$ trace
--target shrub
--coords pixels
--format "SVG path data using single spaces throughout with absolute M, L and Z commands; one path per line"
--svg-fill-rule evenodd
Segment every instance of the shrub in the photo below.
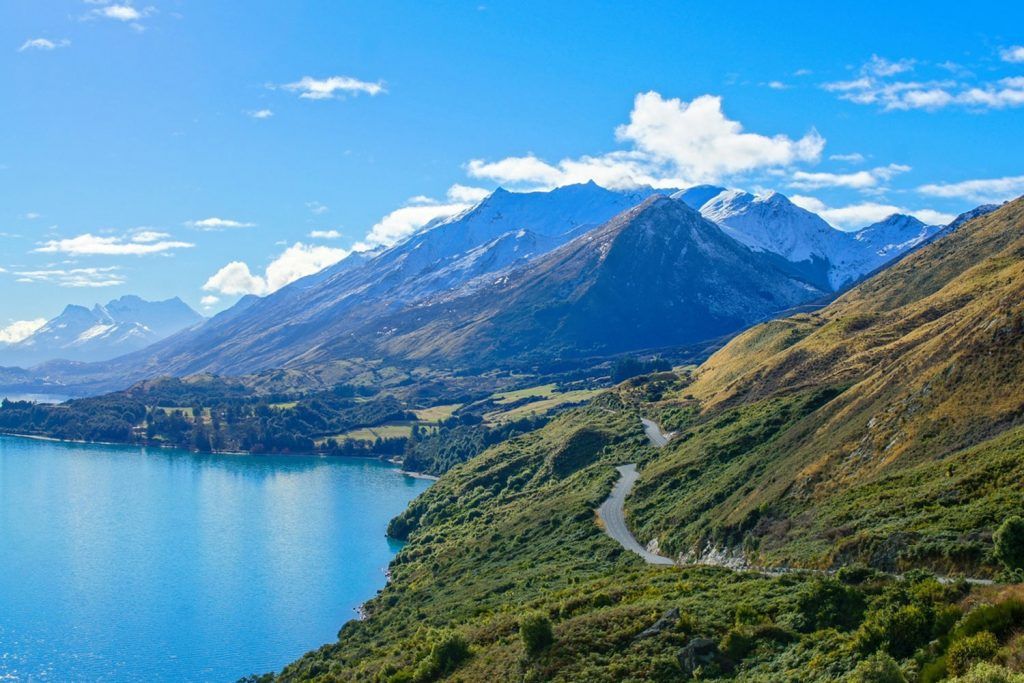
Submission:
M 986 662 L 982 662 L 975 665 L 964 675 L 951 680 L 950 683 L 1024 683 L 1024 674 L 1015 673 L 1004 667 Z
M 419 663 L 414 675 L 414 680 L 423 683 L 436 680 L 443 676 L 451 673 L 470 656 L 469 644 L 461 634 L 455 633 L 450 633 L 441 637 L 432 647 L 428 656 Z
M 992 658 L 999 649 L 999 642 L 992 633 L 987 631 L 983 631 L 974 635 L 958 640 L 951 644 L 947 653 L 947 665 L 951 674 L 959 676 L 967 673 L 973 664 Z
M 817 579 L 802 590 L 798 599 L 798 610 L 803 619 L 803 630 L 811 631 L 831 627 L 847 630 L 855 628 L 862 618 L 865 607 L 864 596 L 854 588 L 833 579 Z
M 531 657 L 539 654 L 552 644 L 554 639 L 551 622 L 545 615 L 538 613 L 532 613 L 522 617 L 519 626 L 520 635 L 526 651 Z
M 953 634 L 953 641 L 988 630 L 998 638 L 1003 638 L 1007 636 L 1013 631 L 1024 625 L 1024 601 L 1017 598 L 1012 598 L 993 605 L 982 605 L 969 612 L 960 622 Z
M 993 536 L 995 556 L 1010 570 L 1024 569 L 1024 518 L 1017 516 L 1011 516 L 1005 520 Z
M 857 634 L 855 642 L 861 652 L 872 652 L 880 648 L 897 658 L 909 657 L 916 649 L 930 641 L 932 626 L 929 613 L 914 604 L 895 608 L 889 608 L 872 612 L 865 620 Z
M 893 657 L 883 652 L 877 652 L 861 661 L 846 679 L 848 683 L 906 683 L 908 680 Z

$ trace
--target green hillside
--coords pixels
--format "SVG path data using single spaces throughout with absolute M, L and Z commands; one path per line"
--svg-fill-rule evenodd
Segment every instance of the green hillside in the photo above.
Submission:
M 1022 540 L 1007 526 L 996 554 L 993 533 L 1006 519 L 1024 511 L 1024 276 L 1024 201 L 1019 200 L 914 254 L 821 311 L 759 326 L 740 336 L 699 368 L 633 379 L 536 430 L 501 443 L 449 472 L 391 525 L 391 534 L 409 540 L 392 565 L 390 584 L 366 606 L 366 620 L 346 624 L 337 642 L 305 656 L 279 674 L 280 680 L 365 681 L 673 681 L 678 680 L 827 681 L 1014 681 L 1024 667 L 1024 588 L 1015 584 L 976 585 L 934 578 L 929 572 L 1019 581 L 1008 568 L 1020 559 Z M 709 547 L 748 564 L 839 570 L 763 574 L 710 567 L 649 566 L 604 535 L 593 512 L 615 481 L 614 464 L 640 462 L 643 476 L 627 504 L 628 520 L 641 543 L 656 539 L 663 553 L 694 556 Z M 677 436 L 662 450 L 647 445 L 639 417 L 656 417 Z

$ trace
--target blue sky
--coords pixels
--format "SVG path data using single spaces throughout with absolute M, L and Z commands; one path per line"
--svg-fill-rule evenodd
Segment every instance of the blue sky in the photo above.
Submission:
M 246 291 L 262 294 L 342 256 L 355 245 L 388 244 L 431 217 L 460 209 L 496 186 L 528 189 L 593 179 L 605 185 L 718 183 L 754 190 L 778 189 L 842 228 L 856 228 L 899 208 L 936 221 L 981 203 L 1024 194 L 1024 6 L 1005 2 L 862 3 L 840 10 L 832 3 L 664 3 L 501 2 L 375 3 L 183 0 L 10 0 L 0 5 L 0 285 L 0 336 L 16 334 L 10 324 L 53 317 L 68 303 L 92 304 L 130 292 L 155 299 L 178 295 L 206 314 L 222 309 Z

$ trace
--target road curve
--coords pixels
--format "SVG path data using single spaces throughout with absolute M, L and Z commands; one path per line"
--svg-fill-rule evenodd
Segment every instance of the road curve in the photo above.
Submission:
M 658 448 L 666 446 L 673 435 L 670 433 L 663 433 L 658 424 L 651 420 L 646 418 L 641 419 L 645 433 L 652 445 Z
M 648 564 L 671 565 L 675 564 L 672 559 L 649 552 L 639 543 L 630 531 L 625 521 L 624 508 L 625 499 L 632 489 L 639 476 L 635 464 L 627 464 L 616 467 L 621 476 L 613 487 L 611 494 L 598 508 L 597 513 L 604 525 L 604 529 L 607 534 L 625 548 L 641 556 Z

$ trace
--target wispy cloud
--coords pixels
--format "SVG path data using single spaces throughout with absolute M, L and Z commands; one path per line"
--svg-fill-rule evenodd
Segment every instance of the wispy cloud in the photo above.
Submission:
M 14 321 L 5 327 L 0 327 L 0 344 L 13 344 L 22 341 L 30 336 L 47 322 L 45 318 L 36 318 L 38 319 Z
M 849 163 L 863 163 L 865 160 L 865 156 L 860 153 L 852 153 L 848 154 L 834 154 L 829 156 L 829 159 L 835 161 Z
M 855 230 L 880 221 L 894 214 L 905 214 L 914 216 L 925 223 L 932 225 L 946 225 L 954 219 L 954 215 L 927 208 L 911 209 L 895 205 L 875 202 L 865 202 L 836 207 L 829 206 L 817 198 L 808 196 L 794 195 L 789 198 L 795 204 L 819 215 L 832 225 L 844 230 Z
M 197 229 L 210 231 L 228 229 L 254 227 L 256 223 L 238 221 L 231 219 L 225 219 L 217 217 L 212 217 L 204 219 L 187 221 L 186 225 Z
M 818 161 L 825 144 L 824 138 L 813 129 L 798 140 L 783 134 L 768 135 L 746 132 L 740 122 L 728 118 L 723 111 L 721 97 L 706 94 L 687 102 L 677 98 L 665 98 L 656 91 L 636 95 L 629 122 L 616 128 L 616 138 L 630 148 L 601 155 L 565 159 L 552 164 L 531 154 L 494 161 L 472 160 L 467 165 L 468 175 L 517 186 L 545 188 L 591 180 L 610 188 L 633 187 L 646 184 L 658 187 L 677 187 L 706 182 L 718 182 L 725 178 L 758 170 L 788 167 L 798 163 Z
M 201 298 L 200 303 L 204 308 L 210 308 L 219 303 L 220 299 L 218 296 L 212 295 L 208 295 Z
M 860 68 L 858 78 L 827 82 L 821 88 L 837 94 L 840 99 L 863 105 L 875 105 L 886 111 L 913 110 L 933 111 L 953 106 L 976 110 L 1011 108 L 1024 105 L 1024 78 L 1012 77 L 980 82 L 971 82 L 972 73 L 959 65 L 948 62 L 938 65 L 941 69 L 952 72 L 963 80 L 944 78 L 913 80 L 895 80 L 890 77 L 915 69 L 915 63 L 912 59 L 893 62 L 873 56 L 871 60 Z
M 331 230 L 314 230 L 310 232 L 308 236 L 313 239 L 338 239 L 344 236 L 337 230 Z
M 808 172 L 799 171 L 794 172 L 789 183 L 790 187 L 801 189 L 817 189 L 829 187 L 865 190 L 876 188 L 882 183 L 890 180 L 897 174 L 907 172 L 911 170 L 910 166 L 896 164 L 889 165 L 851 173 Z
M 67 39 L 63 39 L 55 41 L 44 38 L 27 39 L 20 47 L 17 52 L 24 52 L 30 50 L 34 50 L 51 51 L 60 48 L 70 47 L 71 41 Z
M 14 272 L 18 282 L 27 283 L 49 283 L 64 287 L 79 288 L 96 288 L 120 285 L 126 282 L 125 278 L 117 272 L 118 267 L 95 267 L 91 268 L 57 269 L 28 270 Z
M 313 215 L 321 215 L 326 213 L 329 211 L 329 207 L 325 205 L 318 201 L 310 201 L 305 204 L 307 208 Z
M 146 255 L 174 250 L 195 247 L 192 243 L 167 239 L 171 236 L 161 232 L 144 230 L 123 237 L 103 236 L 87 233 L 70 238 L 57 239 L 45 241 L 33 251 L 41 253 L 62 253 L 72 255 Z
M 944 198 L 955 198 L 981 202 L 988 202 L 997 203 L 1011 199 L 1024 194 L 1024 176 L 1009 176 L 1000 178 L 976 179 L 950 183 L 936 183 L 921 185 L 917 191 L 926 195 Z
M 1024 46 L 1020 45 L 1017 45 L 1009 47 L 1002 50 L 1000 54 L 1001 59 L 1005 62 L 1012 63 L 1024 63 Z
M 158 12 L 155 6 L 149 5 L 141 7 L 137 6 L 130 0 L 117 1 L 113 0 L 84 0 L 85 4 L 96 6 L 87 13 L 83 18 L 87 20 L 108 20 L 123 23 L 140 32 L 145 30 L 144 20 Z
M 322 79 L 306 76 L 297 81 L 279 86 L 286 90 L 299 93 L 300 98 L 316 100 L 337 99 L 346 95 L 356 95 L 364 93 L 373 96 L 386 93 L 384 85 L 381 81 L 373 82 L 364 81 L 348 76 L 333 76 Z
M 260 109 L 258 110 L 248 111 L 247 115 L 254 119 L 261 120 L 272 118 L 274 115 L 273 111 L 269 109 Z

